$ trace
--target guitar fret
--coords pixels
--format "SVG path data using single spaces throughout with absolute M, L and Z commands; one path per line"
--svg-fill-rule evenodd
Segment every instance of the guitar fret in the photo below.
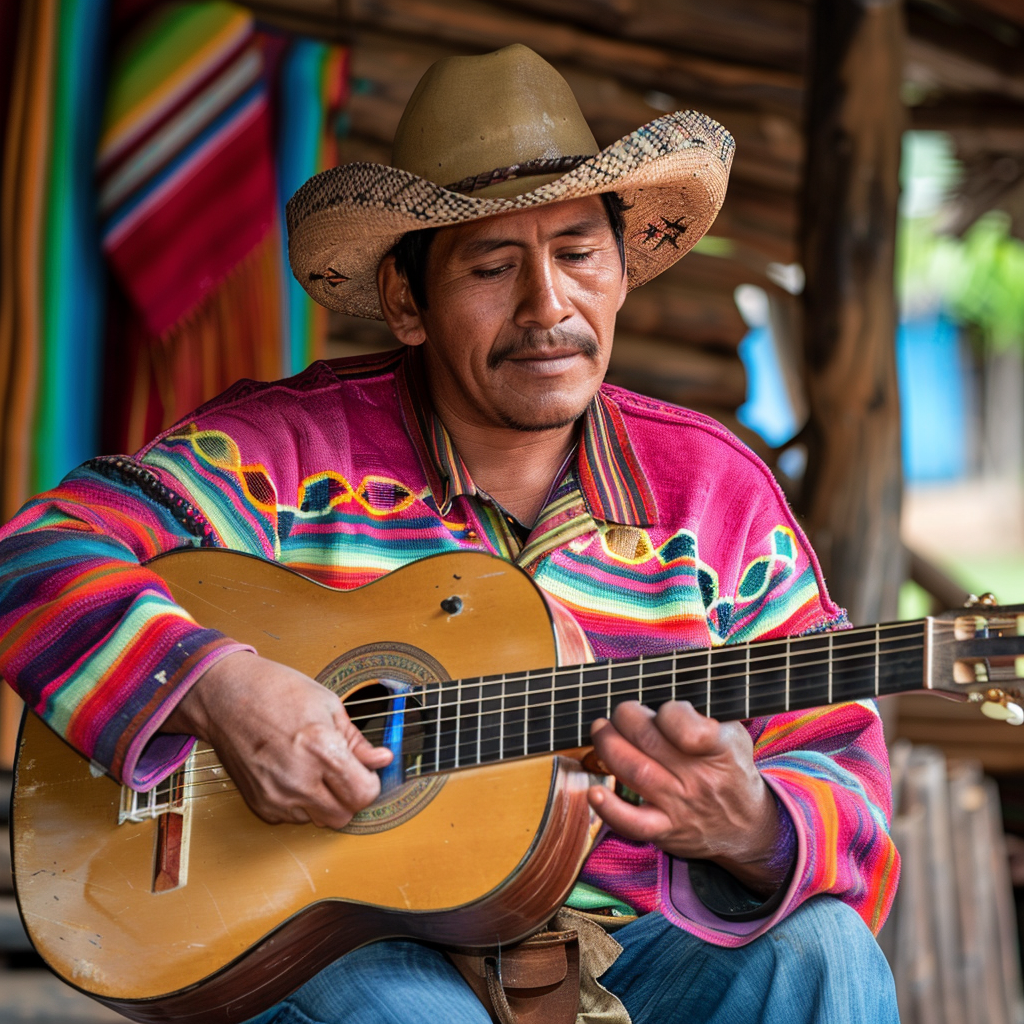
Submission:
M 876 694 L 880 696 L 919 686 L 924 672 L 924 624 L 920 622 L 909 622 L 898 627 L 887 628 L 884 640 L 879 636 L 879 661 Z
M 440 758 L 442 727 L 442 698 L 443 690 L 441 685 L 435 691 L 436 697 L 435 726 L 436 724 L 435 737 L 434 766 L 434 771 L 440 771 Z
M 747 718 L 766 716 L 788 708 L 791 668 L 789 660 L 789 639 L 775 641 L 767 641 L 747 651 L 748 699 L 745 710 Z M 754 663 L 757 667 L 751 672 Z
M 827 704 L 833 704 L 833 635 L 830 631 L 828 634 L 828 654 L 827 652 L 828 664 L 827 668 L 828 674 Z
M 497 674 L 481 679 L 478 748 L 481 752 L 477 763 L 488 763 L 500 760 L 502 756 L 503 717 L 502 712 L 502 676 Z
M 875 696 L 879 697 L 880 683 L 880 629 L 877 624 L 875 627 L 875 659 L 874 684 Z
M 833 659 L 832 678 L 833 684 L 829 703 L 835 703 L 869 697 L 874 693 L 877 667 L 871 633 L 866 630 L 831 633 Z
M 438 716 L 436 764 L 436 770 L 448 770 L 458 767 L 458 739 L 461 681 L 454 681 L 440 687 L 438 698 Z
M 706 712 L 707 707 L 706 700 L 708 676 L 705 668 L 706 658 L 703 651 L 690 653 L 682 652 L 681 660 L 678 653 L 673 654 L 673 681 L 670 692 L 674 700 L 688 700 L 697 711 Z
M 484 700 L 484 683 L 482 677 L 479 682 L 479 693 L 476 738 L 476 764 L 483 763 L 482 754 L 483 722 L 484 708 L 483 704 Z
M 710 651 L 709 661 L 710 707 L 708 716 L 725 720 L 744 718 L 748 696 L 746 677 L 743 672 L 738 670 L 746 664 L 747 650 L 727 645 Z
M 578 708 L 577 725 L 578 723 L 577 746 L 583 747 L 583 692 L 584 678 L 583 665 L 581 664 L 579 668 Z
M 523 730 L 522 755 L 525 756 L 529 753 L 529 723 L 530 691 L 530 674 L 528 671 L 524 680 L 523 711 Z
M 550 710 L 549 750 L 555 750 L 555 722 L 556 700 L 556 692 L 555 687 L 556 673 L 553 669 L 551 673 L 550 698 Z
M 706 689 L 705 708 L 704 712 L 706 716 L 711 717 L 712 695 L 712 648 L 709 647 L 706 652 Z
M 609 718 L 611 717 L 612 707 L 612 662 L 609 658 L 607 665 L 607 705 L 604 717 Z
M 500 759 L 505 759 L 505 722 L 506 700 L 506 673 L 501 673 L 501 684 L 499 730 L 499 755 Z
M 463 693 L 463 727 L 460 748 L 460 764 L 464 767 L 468 765 L 481 763 L 483 723 L 483 707 L 484 677 L 479 677 L 466 681 Z
M 581 691 L 579 705 L 578 734 L 580 747 L 584 745 L 584 731 L 596 718 L 607 717 L 608 683 L 608 669 L 604 662 L 580 667 Z
M 750 647 L 748 644 L 745 648 L 744 689 L 745 687 L 745 711 L 744 718 L 750 719 L 750 689 L 751 685 L 750 674 Z
M 650 655 L 645 658 L 646 666 L 644 670 L 645 684 L 645 693 L 642 702 L 656 711 L 665 702 L 675 699 L 675 672 L 669 667 L 670 663 L 667 657 L 663 655 Z M 675 665 L 675 656 L 673 652 L 671 665 Z
M 641 664 L 638 658 L 636 662 L 609 662 L 609 683 L 611 691 L 610 705 L 612 713 L 618 705 L 626 700 L 635 699 L 637 695 L 636 682 L 637 677 L 633 666 Z
M 457 680 L 456 697 L 455 720 L 454 755 L 454 767 L 459 768 L 459 761 L 462 717 L 462 697 L 463 679 Z
M 517 674 L 505 677 L 505 711 L 504 715 L 507 752 L 506 757 L 521 757 L 525 750 L 528 720 L 527 715 L 528 675 Z M 521 736 L 517 731 L 522 728 Z
M 793 667 L 790 659 L 793 652 L 793 640 L 789 637 L 785 637 L 785 711 L 790 710 L 790 677 Z
M 535 754 L 550 751 L 548 717 L 552 710 L 545 671 L 536 670 L 528 673 L 527 678 L 525 704 L 524 755 Z
M 828 698 L 830 663 L 829 647 L 831 634 L 816 634 L 791 640 L 791 674 L 790 711 L 826 704 Z

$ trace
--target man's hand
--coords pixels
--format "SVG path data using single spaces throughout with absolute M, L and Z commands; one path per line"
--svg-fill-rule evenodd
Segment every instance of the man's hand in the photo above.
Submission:
M 161 727 L 163 732 L 188 733 L 210 742 L 251 809 L 268 823 L 307 823 L 339 829 L 380 794 L 380 781 L 374 770 L 388 765 L 393 755 L 385 748 L 374 748 L 353 725 L 338 696 L 300 672 L 247 652 L 238 652 L 223 657 L 205 672 Z
M 644 799 L 644 805 L 633 806 L 602 787 L 591 787 L 590 803 L 612 830 L 629 839 L 652 842 L 669 854 L 683 858 L 713 860 L 755 892 L 768 894 L 782 883 L 786 871 L 769 867 L 779 834 L 779 814 L 775 799 L 754 765 L 750 735 L 739 723 L 722 723 L 699 714 L 688 701 L 663 704 L 656 713 L 634 701 L 620 704 L 609 719 L 597 719 L 590 730 L 597 754 L 614 776 Z

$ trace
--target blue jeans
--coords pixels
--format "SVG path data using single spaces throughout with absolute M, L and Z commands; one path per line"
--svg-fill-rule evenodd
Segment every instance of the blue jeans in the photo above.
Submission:
M 622 1000 L 635 1024 L 857 1024 L 899 1024 L 893 978 L 876 941 L 855 911 L 832 897 L 816 897 L 754 942 L 734 950 L 710 945 L 673 926 L 659 914 L 650 914 L 614 933 L 624 952 L 599 980 Z M 387 941 L 364 947 L 335 962 L 279 1004 L 248 1024 L 486 1024 L 490 1018 L 462 979 L 439 951 L 408 941 Z

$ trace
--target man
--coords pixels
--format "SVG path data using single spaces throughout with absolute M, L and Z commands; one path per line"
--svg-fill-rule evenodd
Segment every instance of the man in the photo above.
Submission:
M 230 547 L 282 561 L 328 584 L 352 588 L 431 552 L 475 547 L 513 559 L 572 611 L 599 656 L 621 656 L 842 627 L 811 552 L 767 470 L 728 433 L 705 417 L 603 385 L 618 310 L 628 290 L 669 266 L 707 230 L 722 201 L 733 147 L 727 131 L 697 114 L 669 114 L 600 153 L 567 86 L 552 68 L 523 46 L 440 62 L 421 81 L 398 128 L 392 167 L 358 164 L 327 171 L 305 185 L 289 205 L 290 253 L 295 275 L 318 301 L 351 313 L 383 317 L 406 351 L 310 369 L 273 386 L 241 382 L 131 458 L 95 459 L 22 510 L 0 539 L 0 671 L 53 727 L 117 778 L 143 789 L 180 764 L 195 735 L 211 741 L 253 810 L 266 820 L 339 828 L 375 799 L 390 753 L 360 736 L 335 696 L 311 680 L 189 620 L 141 561 L 185 544 Z M 638 807 L 596 786 L 589 799 L 609 828 L 584 866 L 577 906 L 603 905 L 639 919 L 615 932 L 623 951 L 600 979 L 634 1021 L 896 1021 L 892 980 L 870 933 L 884 921 L 899 865 L 887 833 L 888 771 L 877 713 L 865 704 L 722 725 L 677 702 L 651 712 L 634 702 L 592 725 L 596 752 L 614 775 L 645 799 Z M 358 950 L 329 967 L 258 1021 L 487 1021 L 487 1013 L 439 950 L 409 942 L 384 942 Z

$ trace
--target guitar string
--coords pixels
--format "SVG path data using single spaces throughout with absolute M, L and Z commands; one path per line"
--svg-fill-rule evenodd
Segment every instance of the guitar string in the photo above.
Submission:
M 829 658 L 812 662 L 806 662 L 790 667 L 790 704 L 798 703 L 801 697 L 821 688 L 822 680 L 805 681 L 802 685 L 794 685 L 794 670 L 820 667 L 829 664 Z M 510 707 L 506 705 L 502 711 L 523 711 L 527 727 L 523 735 L 523 742 L 529 746 L 529 712 L 549 709 L 570 704 L 578 705 L 580 698 L 578 694 L 563 700 L 526 703 Z M 485 717 L 501 714 L 501 710 L 476 711 L 460 715 L 431 719 L 428 725 L 431 729 L 458 721 L 464 722 L 482 721 Z M 208 772 L 225 766 L 218 762 L 205 762 L 179 771 L 179 777 Z M 517 697 L 528 698 L 530 694 L 526 692 L 512 694 L 506 693 L 487 697 L 475 698 L 468 703 L 476 704 L 486 701 L 505 701 Z M 915 654 L 924 649 L 924 644 L 892 649 L 887 652 L 887 658 L 891 663 L 893 655 Z M 714 685 L 746 677 L 745 671 L 712 678 Z M 536 723 L 535 736 L 550 733 L 550 715 L 545 715 L 545 721 Z M 715 694 L 721 704 L 736 699 L 743 695 L 738 693 L 727 695 Z M 777 679 L 756 684 L 750 688 L 751 703 L 754 699 L 756 686 L 777 685 Z M 851 661 L 865 656 L 859 654 L 832 659 L 832 664 Z M 613 685 L 625 685 L 639 680 L 639 676 L 613 680 Z M 607 703 L 607 692 L 582 699 Z M 408 712 L 430 710 L 423 707 L 417 706 L 392 713 L 404 715 Z M 196 752 L 194 758 L 217 753 L 211 747 Z M 448 750 L 456 750 L 455 744 L 448 743 L 435 749 L 441 754 Z M 652 683 L 652 691 L 658 689 L 669 689 L 673 683 L 656 684 Z M 607 679 L 584 685 L 607 686 Z M 209 780 L 219 786 L 219 780 Z M 744 696 L 748 688 L 743 687 Z M 621 696 L 613 693 L 612 697 Z M 688 681 L 695 684 L 699 681 Z
M 518 736 L 516 743 L 516 753 L 510 755 L 495 747 L 494 759 L 476 761 L 470 760 L 463 764 L 455 764 L 458 751 L 454 743 L 445 743 L 435 752 L 425 751 L 421 754 L 427 765 L 426 770 L 409 776 L 408 781 L 463 768 L 555 752 L 542 743 L 539 749 L 530 750 L 531 740 L 548 738 L 550 726 L 547 721 L 538 723 L 536 728 L 526 730 L 522 738 L 524 748 L 520 753 Z M 218 795 L 224 795 L 237 790 L 236 784 L 227 776 L 220 778 L 195 778 L 223 768 L 218 763 L 206 763 L 181 772 L 179 776 L 189 776 L 189 798 L 205 798 Z M 209 749 L 198 753 L 212 754 L 216 752 Z
M 522 711 L 524 727 L 522 734 L 515 736 L 515 756 L 522 756 L 526 753 L 539 753 L 550 752 L 550 744 L 543 741 L 550 740 L 552 726 L 551 715 L 544 714 L 541 721 L 530 721 L 530 710 L 546 710 L 552 706 L 549 702 L 543 704 L 523 705 L 507 710 Z M 446 741 L 426 755 L 428 762 L 433 761 L 437 770 L 454 767 L 458 753 L 467 743 L 471 746 L 477 745 L 477 737 L 466 728 L 469 739 L 464 742 L 451 742 L 450 734 L 445 737 Z M 215 762 L 203 762 L 185 770 L 183 774 L 191 776 L 208 772 L 222 766 Z M 492 716 L 500 712 L 494 711 L 481 713 L 473 712 L 460 717 L 464 727 L 473 721 L 482 722 L 488 715 Z M 559 748 L 579 743 L 579 722 L 570 724 L 570 732 L 577 734 L 573 738 L 557 744 Z M 494 747 L 495 760 L 509 759 L 504 749 Z M 812 688 L 804 686 L 798 689 L 796 693 L 807 693 Z M 555 702 L 564 705 L 577 704 L 576 700 Z M 489 763 L 482 760 L 478 762 L 468 759 L 464 767 L 474 763 Z M 480 741 L 492 745 L 493 739 L 484 740 L 481 734 Z M 216 753 L 208 749 L 198 753 L 207 755 Z M 437 724 L 435 719 L 428 724 L 432 730 Z M 221 780 L 206 780 L 217 786 Z M 533 747 L 537 740 L 541 741 L 539 747 Z M 603 695 L 599 700 L 606 706 Z
M 845 656 L 821 659 L 791 664 L 789 673 L 791 681 L 790 692 L 791 701 L 821 686 L 823 681 L 819 678 L 808 681 L 805 670 L 818 668 L 829 664 L 838 665 L 865 658 L 864 653 Z M 516 711 L 524 709 L 538 710 L 578 703 L 582 696 L 578 680 L 571 686 L 564 686 L 554 692 L 565 692 L 572 691 L 570 695 L 558 700 L 539 701 L 506 707 L 506 711 Z M 500 702 L 521 697 L 525 700 L 546 691 L 547 687 L 532 691 L 526 690 L 511 693 L 506 689 L 501 693 L 485 695 L 462 701 L 463 704 L 474 704 L 491 701 Z M 498 714 L 496 710 L 457 714 L 441 718 L 439 723 L 436 717 L 431 719 L 431 726 Z M 703 680 L 689 680 L 673 683 L 654 683 L 658 677 L 645 673 L 643 678 L 650 681 L 652 690 L 661 690 L 689 685 L 703 685 Z M 912 644 L 901 648 L 891 648 L 885 652 L 887 662 L 892 663 L 895 655 L 916 654 L 924 649 L 923 645 Z M 751 680 L 749 690 L 752 700 L 766 687 L 777 687 L 779 679 Z M 744 671 L 712 676 L 712 682 L 717 685 L 747 678 L 748 674 Z M 640 681 L 641 677 L 637 675 L 611 679 L 612 686 L 621 687 Z M 431 711 L 439 705 L 417 705 L 400 711 L 383 713 L 403 714 L 417 711 Z M 605 674 L 601 679 L 583 683 L 583 687 L 607 688 L 608 678 Z M 502 686 L 502 682 L 481 683 L 471 680 L 462 680 L 464 687 Z M 740 695 L 716 693 L 719 702 L 723 703 Z M 406 695 L 415 696 L 417 692 L 436 693 L 436 690 L 419 687 Z M 782 673 L 786 670 L 781 666 L 770 671 Z M 598 698 L 598 694 L 582 698 L 590 701 Z M 345 702 L 346 710 L 350 710 L 354 702 Z M 379 699 L 372 701 L 359 702 L 364 704 L 379 703 Z M 803 676 L 801 685 L 791 685 Z M 874 667 L 864 667 L 873 674 Z M 596 666 L 584 666 L 585 670 Z M 743 686 L 744 695 L 748 688 Z M 600 699 L 606 698 L 603 692 Z M 579 674 L 577 669 L 573 674 Z
M 798 699 L 815 689 L 820 689 L 823 681 L 819 678 L 808 680 L 805 670 L 818 668 L 829 664 L 829 658 L 790 665 L 790 697 L 792 702 L 794 698 Z M 594 694 L 583 698 L 578 681 L 571 695 L 559 700 L 529 702 L 504 708 L 508 711 L 518 711 L 524 708 L 535 711 L 578 703 L 580 699 L 593 700 L 605 700 L 605 694 Z M 528 697 L 540 694 L 543 690 L 512 692 L 505 691 L 501 693 L 476 697 L 462 703 L 475 704 L 493 701 L 500 702 L 521 697 L 528 701 Z M 448 724 L 458 720 L 464 721 L 499 714 L 497 710 L 467 712 L 442 718 L 439 723 L 436 717 L 431 719 L 431 726 Z M 645 675 L 651 682 L 651 690 L 678 689 L 687 685 L 701 685 L 701 680 L 689 680 L 673 683 L 654 683 L 657 677 Z M 923 650 L 923 645 L 911 645 L 905 647 L 889 649 L 886 653 L 887 662 L 893 664 L 895 655 L 915 654 Z M 767 687 L 777 687 L 779 679 L 752 681 L 749 690 L 752 701 Z M 717 685 L 745 678 L 746 672 L 712 676 L 712 682 Z M 641 680 L 639 675 L 610 680 L 614 686 L 621 687 Z M 402 714 L 408 712 L 433 710 L 437 705 L 418 705 L 406 709 L 387 713 Z M 830 659 L 833 665 L 862 659 L 864 655 L 859 654 Z M 582 684 L 585 686 L 607 688 L 608 678 L 603 678 Z M 721 704 L 738 698 L 741 693 L 725 694 L 716 693 Z M 481 684 L 470 681 L 469 686 L 501 686 L 500 682 Z M 746 693 L 748 687 L 743 687 L 742 694 Z M 873 668 L 864 667 L 873 674 Z M 784 672 L 781 667 L 774 672 Z M 615 697 L 625 696 L 616 692 Z M 563 693 L 569 688 L 561 687 Z M 351 701 L 344 706 L 349 709 Z M 899 657 L 899 661 L 907 660 Z
M 475 676 L 462 679 L 462 684 L 480 679 L 491 679 L 496 682 L 503 679 L 506 683 L 535 682 L 561 676 L 578 675 L 580 670 L 594 672 L 639 667 L 646 674 L 656 675 L 658 664 L 673 665 L 676 672 L 687 671 L 686 661 L 694 663 L 693 667 L 702 671 L 706 670 L 709 648 L 683 650 L 627 659 L 605 659 L 580 665 L 538 669 L 498 676 Z M 761 648 L 785 646 L 787 639 L 757 642 L 758 655 L 750 658 L 750 668 L 785 656 L 785 652 L 761 654 Z M 873 627 L 870 639 L 837 645 L 839 650 L 848 652 L 869 649 L 873 655 L 876 642 L 892 643 L 891 639 L 875 638 Z M 727 645 L 710 649 L 713 656 L 737 655 L 737 660 L 742 659 L 748 645 Z M 438 683 L 414 686 L 412 692 L 423 690 L 430 692 L 452 688 L 461 680 L 446 680 Z M 347 710 L 380 702 L 380 697 L 359 698 L 354 696 L 344 704 Z M 825 648 L 808 646 L 804 651 L 790 651 L 790 657 L 802 658 L 819 652 Z M 798 641 L 817 640 L 830 634 L 817 634 L 811 637 L 789 638 Z M 846 637 L 867 634 L 859 631 L 846 631 L 832 635 Z M 923 645 L 923 638 L 917 637 L 916 632 L 908 630 L 910 635 L 898 639 L 916 639 Z M 917 624 L 885 624 L 889 630 Z M 716 680 L 729 678 L 719 676 Z

